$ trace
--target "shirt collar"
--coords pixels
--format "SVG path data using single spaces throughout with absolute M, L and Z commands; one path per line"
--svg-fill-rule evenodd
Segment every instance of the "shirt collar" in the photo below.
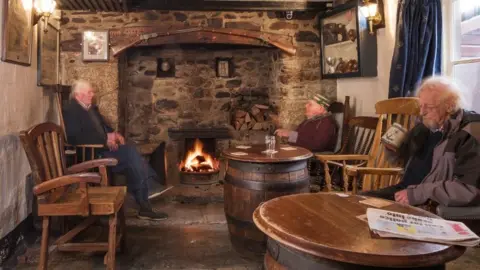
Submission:
M 91 108 L 91 104 L 89 105 L 84 104 L 84 103 L 77 99 L 76 99 L 79 104 L 85 109 L 87 110 Z

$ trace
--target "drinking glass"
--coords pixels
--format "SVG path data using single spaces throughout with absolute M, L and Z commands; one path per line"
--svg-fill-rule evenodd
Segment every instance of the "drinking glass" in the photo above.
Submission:
M 266 147 L 267 152 L 271 153 L 275 151 L 275 143 L 276 145 L 275 136 L 273 135 L 266 135 L 265 139 Z

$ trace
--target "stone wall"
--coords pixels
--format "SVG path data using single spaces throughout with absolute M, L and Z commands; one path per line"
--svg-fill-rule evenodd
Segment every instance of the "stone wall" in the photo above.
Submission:
M 100 109 L 114 126 L 125 123 L 128 137 L 139 142 L 152 142 L 167 139 L 167 128 L 196 125 L 209 126 L 229 125 L 229 115 L 233 97 L 238 93 L 258 90 L 267 92 L 271 103 L 278 107 L 280 123 L 285 126 L 297 124 L 302 120 L 305 101 L 314 93 L 321 93 L 331 98 L 336 99 L 336 80 L 320 80 L 320 45 L 315 14 L 302 14 L 295 20 L 287 21 L 272 12 L 166 12 L 148 11 L 140 13 L 111 13 L 63 12 L 61 33 L 62 39 L 62 57 L 63 83 L 69 84 L 75 79 L 80 78 L 92 81 L 97 89 Z M 294 36 L 297 52 L 296 56 L 290 56 L 277 49 L 259 48 L 245 48 L 226 50 L 198 49 L 177 47 L 139 48 L 131 49 L 127 54 L 127 72 L 120 71 L 126 78 L 124 93 L 128 101 L 127 109 L 119 101 L 119 63 L 117 58 L 111 57 L 109 62 L 101 63 L 82 63 L 80 51 L 81 35 L 83 30 L 100 29 L 115 29 L 139 26 L 150 26 L 158 24 L 175 28 L 202 26 L 251 29 Z M 156 78 L 156 57 L 171 57 L 175 59 L 176 73 L 174 78 Z M 236 69 L 232 78 L 217 78 L 215 72 L 215 57 L 231 57 Z M 126 110 L 126 120 L 121 116 Z

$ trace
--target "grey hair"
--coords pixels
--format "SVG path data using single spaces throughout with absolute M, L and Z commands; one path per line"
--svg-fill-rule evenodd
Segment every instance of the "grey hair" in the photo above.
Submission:
M 441 91 L 445 94 L 441 98 L 443 102 L 448 100 L 453 102 L 453 106 L 452 111 L 449 111 L 450 114 L 454 114 L 460 109 L 464 108 L 465 103 L 465 99 L 464 94 L 457 83 L 449 77 L 443 76 L 433 76 L 425 79 L 419 87 L 417 91 L 417 97 L 422 92 L 426 90 L 434 90 Z
M 72 89 L 69 98 L 72 99 L 74 98 L 76 94 L 80 92 L 84 89 L 86 89 L 92 87 L 91 83 L 85 80 L 80 79 L 75 81 L 72 84 Z

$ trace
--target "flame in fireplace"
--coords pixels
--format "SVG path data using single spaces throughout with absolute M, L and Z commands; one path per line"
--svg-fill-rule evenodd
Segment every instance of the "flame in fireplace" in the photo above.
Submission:
M 188 151 L 185 160 L 182 161 L 179 166 L 180 170 L 184 172 L 210 172 L 218 170 L 218 161 L 211 156 L 207 153 L 203 151 L 203 146 L 202 142 L 197 138 L 194 143 L 193 149 Z

